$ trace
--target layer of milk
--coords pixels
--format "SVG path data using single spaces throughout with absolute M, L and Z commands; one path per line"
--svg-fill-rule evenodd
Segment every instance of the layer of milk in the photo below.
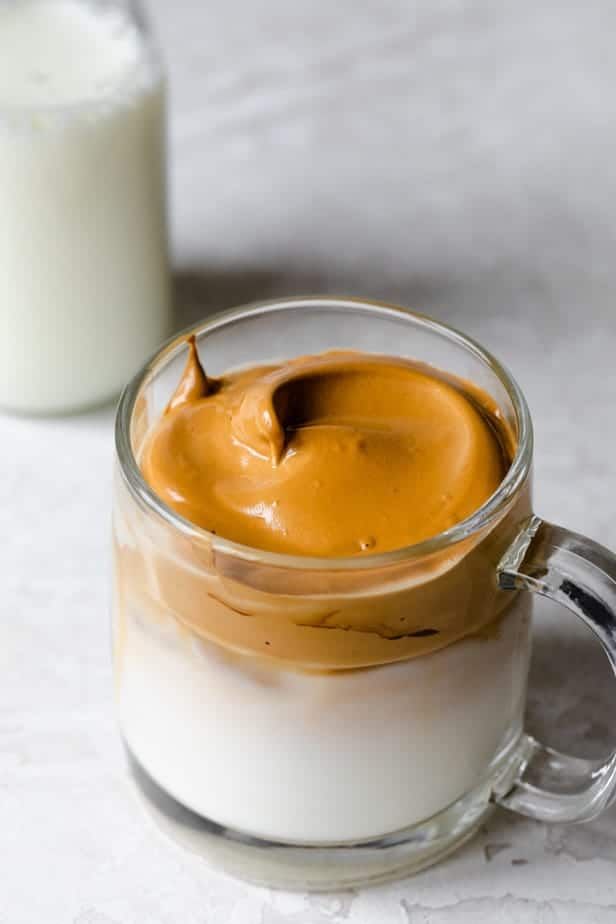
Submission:
M 118 705 L 121 727 L 131 751 L 156 782 L 180 802 L 205 817 L 236 830 L 265 838 L 307 843 L 353 841 L 377 837 L 426 820 L 478 785 L 505 745 L 518 735 L 524 703 L 529 651 L 528 601 L 520 601 L 492 637 L 467 639 L 435 653 L 406 662 L 365 670 L 324 674 L 311 674 L 263 667 L 250 658 L 228 658 L 214 645 L 202 642 L 169 620 L 167 625 L 135 610 L 124 614 L 116 660 Z
M 165 202 L 164 125 L 164 94 L 160 73 L 138 30 L 122 9 L 74 0 L 19 0 L 0 7 L 0 214 L 0 406 L 34 412 L 62 411 L 95 403 L 113 396 L 168 333 L 169 305 Z

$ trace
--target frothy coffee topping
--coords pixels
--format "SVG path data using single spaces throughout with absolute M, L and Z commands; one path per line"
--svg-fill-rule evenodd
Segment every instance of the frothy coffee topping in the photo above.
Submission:
M 307 556 L 340 557 L 376 553 L 404 547 L 441 533 L 477 510 L 495 492 L 509 467 L 514 441 L 488 396 L 468 384 L 412 361 L 357 352 L 330 352 L 230 373 L 218 379 L 209 379 L 200 363 L 195 341 L 190 338 L 188 363 L 166 411 L 148 438 L 140 461 L 145 479 L 165 503 L 188 520 L 212 532 L 254 548 Z
M 146 480 L 169 508 L 209 531 L 188 534 L 136 505 L 123 479 L 117 479 L 114 520 L 118 613 L 139 612 L 150 629 L 165 638 L 172 626 L 213 644 L 223 662 L 259 672 L 261 663 L 280 662 L 297 670 L 330 671 L 363 668 L 422 656 L 471 636 L 491 638 L 515 596 L 495 582 L 495 568 L 531 510 L 529 481 L 502 504 L 496 516 L 456 543 L 435 548 L 430 554 L 401 556 L 392 561 L 375 563 L 370 554 L 406 546 L 441 532 L 479 508 L 501 483 L 515 451 L 515 437 L 494 402 L 477 387 L 416 362 L 356 352 L 333 352 L 207 377 L 191 339 L 187 366 L 164 415 L 151 423 L 147 403 L 136 407 L 131 437 Z M 212 540 L 211 532 L 253 548 L 297 554 L 301 558 L 283 567 L 254 552 L 247 554 Z M 331 557 L 326 569 L 300 556 Z M 353 568 L 334 566 L 339 557 L 354 556 Z M 118 650 L 122 648 L 123 621 L 119 619 Z

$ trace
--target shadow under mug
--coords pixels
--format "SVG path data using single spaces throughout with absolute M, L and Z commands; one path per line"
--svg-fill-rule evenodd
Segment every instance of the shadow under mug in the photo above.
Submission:
M 523 731 L 532 594 L 541 594 L 567 606 L 596 633 L 615 667 L 616 558 L 603 546 L 535 517 L 530 504 L 532 425 L 524 396 L 507 371 L 477 343 L 447 327 L 403 308 L 351 299 L 307 297 L 252 304 L 207 320 L 193 329 L 207 373 L 216 376 L 232 368 L 340 347 L 418 359 L 476 384 L 492 397 L 516 434 L 517 452 L 499 489 L 476 513 L 434 538 L 394 552 L 343 559 L 295 557 L 248 548 L 193 526 L 164 505 L 143 480 L 137 461 L 144 438 L 165 407 L 185 360 L 185 333 L 166 344 L 125 389 L 117 412 L 114 508 L 114 669 L 119 722 L 139 794 L 158 825 L 176 840 L 234 874 L 261 883 L 289 888 L 332 889 L 401 876 L 435 863 L 473 834 L 495 804 L 537 819 L 554 822 L 589 820 L 607 807 L 616 786 L 616 754 L 597 764 L 549 749 Z M 456 621 L 466 628 L 461 638 L 440 648 L 434 635 Z M 389 630 L 376 637 L 359 618 L 372 606 Z M 326 626 L 327 612 L 344 612 L 344 628 Z M 297 664 L 288 655 L 300 647 L 310 664 Z

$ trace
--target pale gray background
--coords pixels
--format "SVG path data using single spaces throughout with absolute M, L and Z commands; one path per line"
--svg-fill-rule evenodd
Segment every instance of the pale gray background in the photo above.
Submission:
M 616 373 L 616 166 L 616 4 L 611 0 L 494 2 L 490 0 L 208 0 L 157 0 L 151 4 L 171 76 L 172 219 L 177 291 L 182 322 L 254 297 L 319 289 L 396 299 L 448 320 L 483 340 L 510 366 L 527 392 L 537 430 L 536 491 L 538 512 L 616 546 Z M 0 631 L 0 924 L 339 924 L 501 924 L 605 924 L 616 921 L 616 810 L 586 827 L 549 828 L 500 813 L 473 844 L 436 869 L 395 885 L 339 896 L 293 896 L 258 890 L 218 876 L 158 837 L 144 821 L 127 785 L 112 715 L 108 630 L 108 536 L 112 409 L 68 420 L 34 421 L 0 418 L 0 513 L 3 599 Z M 615 689 L 598 648 L 559 611 L 541 610 L 529 708 L 532 727 L 559 746 L 598 756 L 616 739 Z

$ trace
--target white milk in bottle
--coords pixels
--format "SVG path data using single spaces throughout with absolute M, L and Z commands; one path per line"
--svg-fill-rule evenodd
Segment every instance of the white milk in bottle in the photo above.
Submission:
M 165 206 L 164 90 L 159 60 L 144 27 L 129 3 L 80 0 L 0 0 L 0 407 L 23 412 L 51 413 L 77 409 L 111 398 L 168 333 L 170 308 Z

